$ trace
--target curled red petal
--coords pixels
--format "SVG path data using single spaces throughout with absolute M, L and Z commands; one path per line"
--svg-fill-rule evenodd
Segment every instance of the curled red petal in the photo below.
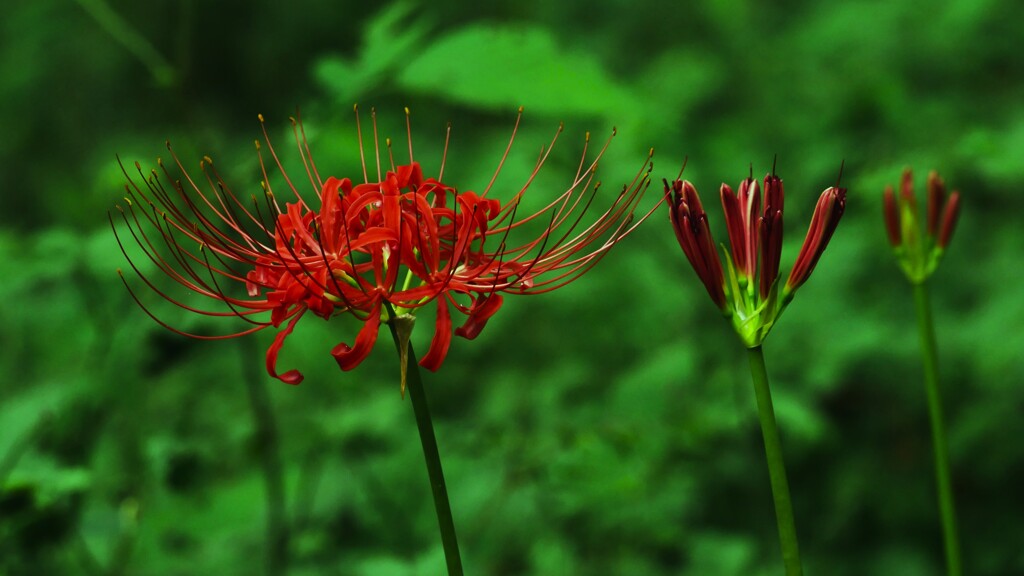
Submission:
M 304 377 L 298 370 L 293 369 L 288 371 L 283 374 L 278 374 L 276 370 L 276 365 L 278 354 L 283 345 L 285 340 L 292 332 L 298 320 L 305 313 L 304 309 L 294 315 L 285 328 L 280 331 L 276 336 L 274 341 L 268 349 L 266 355 L 266 367 L 269 375 L 287 384 L 294 385 L 301 383 Z
M 398 187 L 403 189 L 407 187 L 418 188 L 423 182 L 423 176 L 422 169 L 418 162 L 414 162 L 409 165 L 404 165 L 397 167 L 397 181 Z
M 350 346 L 344 342 L 337 345 L 332 349 L 331 353 L 343 371 L 348 371 L 358 366 L 369 354 L 376 342 L 380 320 L 381 307 L 378 303 L 373 309 L 356 338 L 354 346 Z
M 420 361 L 420 365 L 432 371 L 437 371 L 445 359 L 450 346 L 452 335 L 452 324 L 447 299 L 443 296 L 437 299 L 438 313 L 436 321 L 435 330 L 429 349 Z
M 470 310 L 469 315 L 465 323 L 455 331 L 457 335 L 470 340 L 475 339 L 482 330 L 491 316 L 492 316 L 499 310 L 503 303 L 503 299 L 499 294 L 480 295 Z

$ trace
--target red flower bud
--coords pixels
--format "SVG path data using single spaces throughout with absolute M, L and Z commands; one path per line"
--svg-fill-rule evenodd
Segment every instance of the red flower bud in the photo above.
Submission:
M 712 299 L 722 310 L 727 306 L 724 290 L 724 277 L 717 250 L 708 225 L 707 218 L 696 190 L 690 182 L 677 180 L 670 186 L 665 180 L 665 190 L 670 210 L 670 218 L 678 241 L 685 255 Z
M 945 187 L 944 183 L 934 170 L 929 173 L 927 181 L 927 232 L 929 236 L 935 237 L 937 233 L 940 213 L 942 211 L 945 200 Z
M 832 187 L 825 190 L 819 198 L 808 232 L 786 284 L 786 292 L 793 292 L 804 283 L 809 277 L 825 249 L 833 234 L 845 209 L 845 201 L 846 189 Z
M 937 246 L 943 249 L 947 246 L 954 230 L 959 214 L 959 192 L 954 191 L 950 196 L 945 206 L 937 240 Z
M 902 237 L 900 221 L 900 212 L 891 186 L 887 186 L 884 192 L 883 199 L 883 213 L 887 232 L 890 243 L 893 247 L 899 247 L 902 242 Z

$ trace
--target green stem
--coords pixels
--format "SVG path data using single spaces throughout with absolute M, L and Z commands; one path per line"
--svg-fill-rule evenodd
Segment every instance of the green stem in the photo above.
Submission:
M 404 342 L 407 347 L 407 378 L 406 385 L 412 404 L 424 455 L 436 513 L 438 521 L 449 576 L 463 576 L 463 571 L 457 538 L 432 421 L 416 357 L 410 342 Z M 388 303 L 384 303 L 391 319 L 388 324 L 400 356 L 403 343 L 393 320 L 396 316 L 393 307 Z
M 747 350 L 755 392 L 766 455 L 782 553 L 787 576 L 799 576 L 803 574 L 790 495 L 781 448 L 781 444 L 774 412 L 762 347 L 760 345 Z
M 948 451 L 941 399 L 938 382 L 938 367 L 936 339 L 926 284 L 922 282 L 912 283 L 923 357 L 926 389 L 933 444 L 939 508 L 942 522 L 948 576 L 960 576 L 962 572 L 955 511 L 953 497 Z

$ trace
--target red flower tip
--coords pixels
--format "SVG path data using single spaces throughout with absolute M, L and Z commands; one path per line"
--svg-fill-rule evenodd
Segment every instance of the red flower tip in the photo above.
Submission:
M 883 214 L 887 232 L 890 243 L 894 248 L 899 247 L 902 243 L 902 236 L 900 220 L 900 213 L 899 209 L 892 186 L 887 186 L 883 195 Z
M 944 250 L 948 244 L 954 230 L 959 214 L 959 192 L 955 191 L 949 197 L 944 210 L 937 240 L 937 246 Z
M 764 183 L 764 193 L 765 197 L 764 210 L 765 215 L 778 211 L 782 212 L 784 203 L 784 189 L 782 179 L 773 173 L 765 176 Z
M 914 193 L 913 174 L 911 168 L 906 168 L 902 174 L 900 190 L 901 200 L 916 211 L 916 201 Z
M 754 276 L 751 269 L 756 261 L 749 261 L 748 224 L 749 220 L 748 203 L 743 201 L 742 196 L 749 201 L 749 185 L 741 184 L 741 194 L 737 195 L 728 184 L 723 183 L 720 187 L 720 196 L 726 223 L 734 269 L 744 283 Z M 743 182 L 748 183 L 750 178 Z
M 927 232 L 929 236 L 936 237 L 938 230 L 939 218 L 945 202 L 945 186 L 943 181 L 934 170 L 929 173 L 927 180 Z
M 673 193 L 669 203 L 671 221 L 678 241 L 685 255 L 712 299 L 721 309 L 725 309 L 727 305 L 724 289 L 724 277 L 718 254 L 697 191 L 690 182 L 677 180 L 672 185 Z M 669 190 L 669 183 L 665 181 L 666 195 Z
M 823 192 L 816 206 L 807 235 L 799 253 L 796 262 L 786 283 L 785 291 L 790 294 L 806 282 L 828 244 L 843 214 L 845 207 L 846 188 L 830 187 Z

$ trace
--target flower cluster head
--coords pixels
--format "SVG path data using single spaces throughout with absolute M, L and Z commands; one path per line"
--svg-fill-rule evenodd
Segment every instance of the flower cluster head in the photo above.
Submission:
M 611 137 L 590 161 L 585 148 L 579 167 L 565 190 L 545 201 L 539 210 L 526 216 L 518 214 L 519 205 L 562 131 L 561 126 L 542 152 L 525 184 L 504 202 L 488 196 L 510 151 L 522 114 L 521 107 L 507 147 L 488 185 L 479 192 L 460 190 L 444 182 L 444 158 L 436 177 L 427 177 L 413 154 L 408 108 L 406 112 L 409 163 L 396 165 L 389 139 L 383 161 L 373 113 L 374 166 L 367 166 L 356 108 L 357 136 L 363 161 L 359 184 L 348 177 L 323 177 L 312 158 L 301 122 L 292 118 L 293 131 L 310 189 L 303 193 L 286 172 L 263 127 L 264 145 L 257 141 L 262 175 L 260 195 L 237 196 L 221 178 L 208 156 L 199 164 L 204 177 L 193 180 L 172 150 L 173 161 L 183 178 L 174 178 L 163 162 L 147 176 L 136 162 L 139 181 L 127 174 L 125 206 L 118 206 L 130 235 L 157 269 L 192 293 L 213 301 L 214 309 L 193 304 L 147 277 L 121 244 L 131 266 L 146 285 L 167 300 L 193 314 L 245 321 L 246 328 L 224 335 L 197 334 L 174 328 L 158 318 L 133 291 L 132 296 L 158 323 L 180 334 L 203 339 L 232 338 L 268 328 L 279 330 L 265 357 L 268 374 L 292 385 L 304 379 L 299 370 L 277 371 L 277 357 L 287 337 L 307 311 L 325 319 L 346 313 L 363 323 L 352 344 L 341 342 L 330 351 L 343 371 L 357 367 L 374 347 L 381 321 L 404 320 L 407 327 L 414 311 L 435 304 L 436 322 L 431 344 L 419 364 L 436 371 L 445 359 L 452 339 L 452 308 L 466 318 L 453 333 L 473 340 L 503 304 L 503 294 L 538 294 L 559 288 L 582 275 L 653 211 L 633 217 L 649 181 L 650 155 L 636 175 L 596 217 L 587 217 L 601 187 L 594 173 Z M 515 240 L 529 223 L 539 224 L 540 235 Z M 284 189 L 273 188 L 269 172 L 281 173 Z M 120 244 L 124 234 L 110 221 Z
M 807 281 L 833 234 L 844 211 L 846 189 L 832 186 L 820 195 L 809 229 L 796 261 L 784 285 L 779 286 L 783 227 L 784 183 L 772 171 L 763 180 L 763 203 L 761 184 L 751 176 L 741 182 L 736 191 L 723 182 L 720 192 L 731 249 L 721 248 L 725 258 L 724 269 L 696 188 L 687 180 L 664 181 L 671 221 L 679 244 L 712 299 L 726 317 L 730 318 L 739 336 L 748 348 L 760 345 L 799 287 Z
M 906 168 L 902 175 L 899 196 L 895 194 L 891 185 L 886 187 L 883 197 L 883 212 L 889 241 L 904 273 L 911 282 L 920 283 L 927 279 L 935 270 L 953 233 L 959 213 L 959 192 L 954 191 L 947 196 L 944 182 L 934 170 L 929 173 L 926 186 L 927 194 L 926 223 L 922 233 L 914 191 L 912 170 Z

